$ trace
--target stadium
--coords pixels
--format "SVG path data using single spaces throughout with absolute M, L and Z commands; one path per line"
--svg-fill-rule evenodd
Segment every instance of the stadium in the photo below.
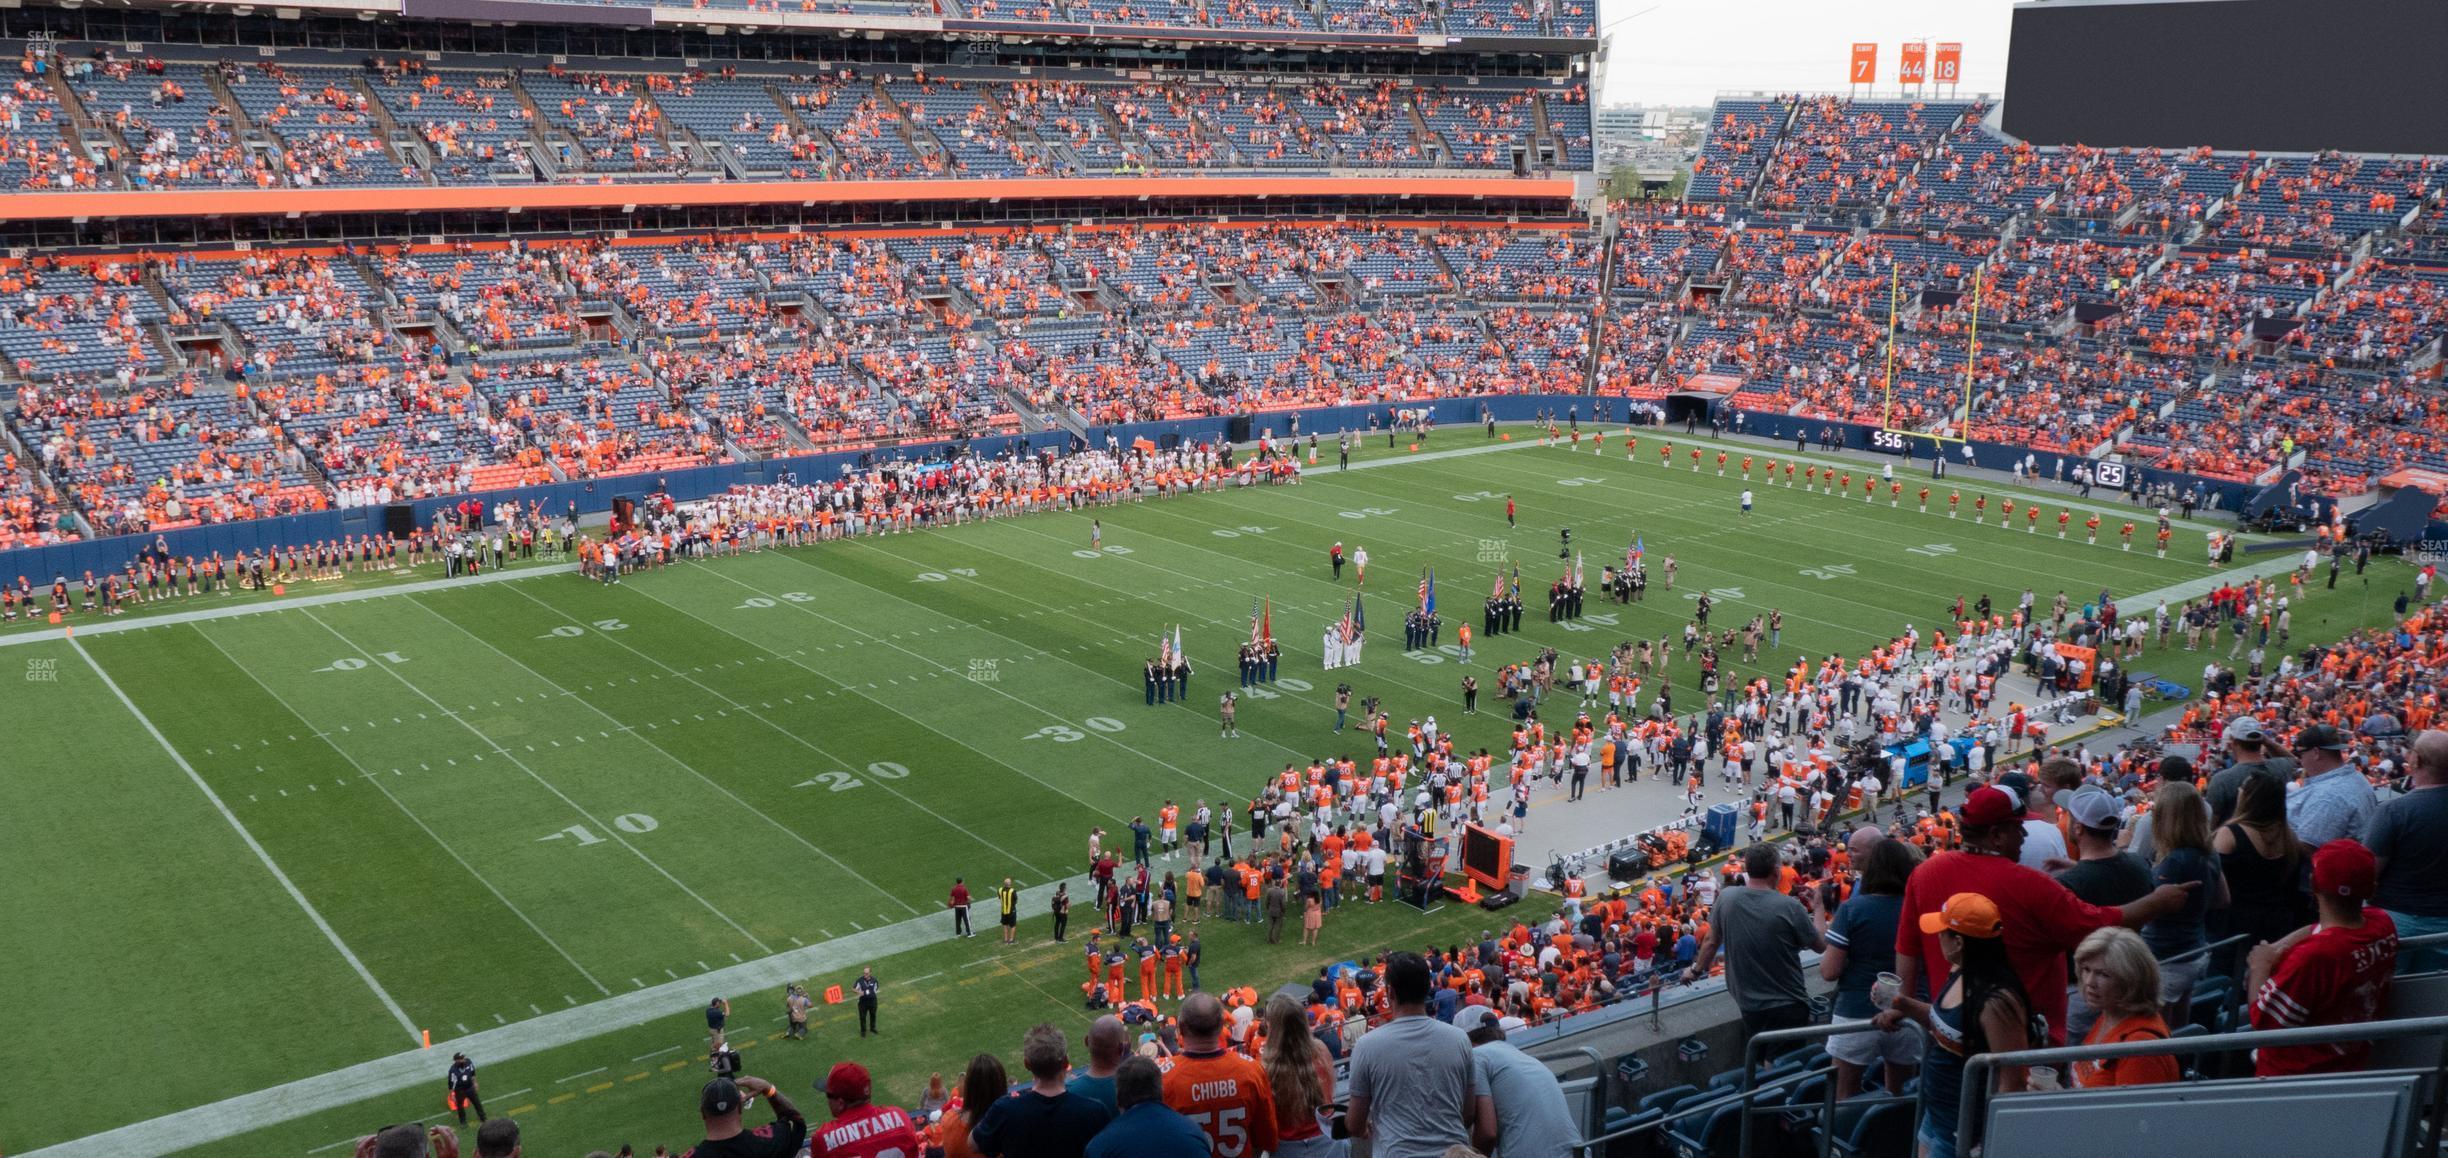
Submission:
M 2436 115 L 2436 5 L 2034 0 L 1997 23 L 2003 85 L 1977 92 L 1955 39 L 1816 43 L 1826 83 L 1778 92 L 1766 51 L 1711 45 L 1711 99 L 1646 149 L 1674 173 L 1620 180 L 1600 116 L 1652 9 L 1582 0 L 23 0 L 0 12 L 0 512 L 0 880 L 0 1153 L 49 1156 L 1138 1155 L 1603 1158 L 2064 1152 L 2437 1154 L 2448 1107 L 2448 814 L 2441 557 L 2448 552 L 2448 119 Z

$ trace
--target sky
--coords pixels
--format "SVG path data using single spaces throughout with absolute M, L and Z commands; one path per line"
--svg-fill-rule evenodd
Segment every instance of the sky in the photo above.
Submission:
M 1600 0 L 1601 36 L 1612 36 L 1601 103 L 1707 105 L 1719 91 L 1844 92 L 1852 43 L 1879 42 L 1878 90 L 1894 92 L 1899 45 L 1906 40 L 1960 41 L 1964 46 L 1962 94 L 2003 93 L 2012 0 Z

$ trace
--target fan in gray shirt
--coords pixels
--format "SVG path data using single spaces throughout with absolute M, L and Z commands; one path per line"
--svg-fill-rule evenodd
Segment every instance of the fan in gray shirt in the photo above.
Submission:
M 1394 1019 L 1370 1030 L 1352 1050 L 1349 1074 L 1347 1123 L 1352 1137 L 1369 1139 L 1374 1158 L 1440 1158 L 1451 1146 L 1469 1144 L 1474 1132 L 1494 1133 L 1494 1111 L 1485 1091 L 1477 1085 L 1470 1042 L 1466 1033 L 1426 1013 L 1433 981 L 1425 960 L 1419 954 L 1403 951 L 1388 955 L 1385 979 L 1394 1008 Z

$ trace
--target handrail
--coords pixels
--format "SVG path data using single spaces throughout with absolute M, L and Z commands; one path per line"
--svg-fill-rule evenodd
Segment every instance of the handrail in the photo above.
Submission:
M 1599 1137 L 1586 1140 L 1572 1150 L 1576 1158 L 1591 1158 L 1612 1142 L 1662 1128 L 1669 1122 L 1706 1115 L 1745 1099 L 1754 1094 L 1773 1092 L 1798 1083 L 1814 1075 L 1807 1071 L 1779 1078 L 1758 1087 L 1731 1091 L 1681 1109 L 1672 1116 L 1635 1124 Z
M 2162 966 L 2199 956 L 2203 956 L 2229 946 L 2244 943 L 2252 939 L 2252 934 L 2235 934 L 2216 942 L 2209 943 L 2195 949 L 2184 951 L 2159 961 Z
M 1868 1022 L 1831 1023 L 1822 1025 L 1811 1025 L 1771 1031 L 1753 1035 L 1746 1040 L 1742 1062 L 1740 1089 L 1748 1094 L 1751 1090 L 1762 1045 L 1821 1040 L 1846 1033 L 1867 1031 L 1871 1028 Z M 1822 1126 L 1821 1153 L 1824 1158 L 1832 1148 L 1835 1095 L 1835 1083 L 1831 1080 L 1823 1093 L 1820 1111 Z M 1752 1125 L 1755 1109 L 1747 1106 L 1739 1124 L 1737 1156 L 1747 1158 L 1751 1153 Z M 1926 1036 L 1926 1031 L 1918 1022 L 1906 1022 L 1913 1034 Z
M 2332 1044 L 2341 1041 L 2377 1041 L 2439 1036 L 2444 1044 L 2438 1072 L 2448 1075 L 2448 1015 L 2424 1018 L 2252 1031 L 2188 1038 L 2167 1038 L 2085 1046 L 2081 1045 L 1978 1054 L 1966 1060 L 1956 1131 L 1958 1150 L 1965 1150 L 1981 1111 L 1992 1094 L 1990 1087 L 1996 1069 L 2004 1066 L 2059 1065 L 2080 1061 L 2149 1056 L 2186 1056 L 2279 1046 Z M 2435 1080 L 2426 1153 L 2437 1153 L 2443 1109 L 2448 1109 L 2448 1080 Z

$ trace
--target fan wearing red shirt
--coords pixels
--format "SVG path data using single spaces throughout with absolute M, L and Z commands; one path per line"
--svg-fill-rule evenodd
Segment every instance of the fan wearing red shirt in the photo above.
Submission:
M 809 1158 L 917 1158 L 925 1148 L 908 1114 L 899 1108 L 871 1104 L 872 1082 L 868 1070 L 856 1063 L 836 1063 L 819 1087 L 825 1095 L 833 1118 L 820 1128 L 811 1129 Z
M 2339 838 L 2316 850 L 2312 864 L 2317 923 L 2255 948 L 2249 956 L 2250 1023 L 2255 1030 L 2364 1023 L 2374 1020 L 2388 997 L 2398 950 L 2397 930 L 2390 913 L 2364 904 L 2376 893 L 2378 869 L 2373 853 L 2357 841 Z M 2321 1045 L 2266 1048 L 2256 1051 L 2256 1075 L 2262 1078 L 2360 1070 L 2368 1058 L 2370 1043 L 2349 1041 Z
M 2092 930 L 2118 925 L 2135 929 L 2180 907 L 2195 884 L 2161 886 L 2145 898 L 2121 907 L 2102 907 L 2083 901 L 2052 877 L 2018 863 L 2025 837 L 2022 801 L 2011 790 L 1986 785 L 1972 790 L 1961 811 L 1962 849 L 1933 856 L 1910 874 L 1905 889 L 1902 919 L 1897 923 L 1897 969 L 1903 993 L 1916 994 L 1925 978 L 1929 993 L 1943 993 L 1949 978 L 1936 935 L 1921 932 L 1921 916 L 1939 911 L 1949 896 L 1974 892 L 1994 901 L 2005 924 L 2005 949 L 2035 1012 L 2045 1017 L 2051 1045 L 2064 1045 L 2067 998 L 2066 958 Z
M 1223 1004 L 1210 994 L 1193 993 L 1184 1003 L 1178 1016 L 1184 1052 L 1159 1063 L 1164 1067 L 1163 1101 L 1199 1127 L 1212 1142 L 1214 1158 L 1252 1158 L 1278 1148 L 1277 1114 L 1271 1085 L 1260 1062 L 1225 1048 Z

